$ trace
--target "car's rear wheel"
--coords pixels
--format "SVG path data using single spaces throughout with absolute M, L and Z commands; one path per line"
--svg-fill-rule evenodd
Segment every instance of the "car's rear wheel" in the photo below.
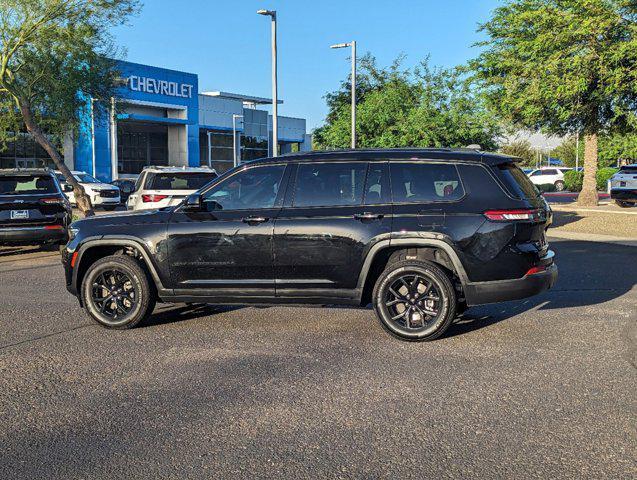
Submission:
M 430 262 L 419 260 L 406 260 L 390 264 L 378 278 L 373 293 L 373 305 L 381 324 L 387 331 L 403 340 L 418 341 L 433 340 L 445 332 L 454 319 L 456 308 L 456 296 L 454 288 L 449 277 L 441 268 Z
M 156 299 L 148 277 L 146 273 L 134 258 L 124 255 L 114 255 L 100 259 L 89 267 L 83 279 L 81 291 L 83 304 L 88 313 L 99 323 L 107 328 L 122 329 L 132 328 L 149 315 L 153 311 Z
M 616 200 L 615 202 L 619 207 L 624 208 L 629 208 L 634 206 L 637 205 L 637 203 L 628 202 L 626 201 Z
M 556 181 L 554 185 L 555 185 L 556 191 L 560 192 L 564 190 L 565 186 L 564 182 L 560 180 Z

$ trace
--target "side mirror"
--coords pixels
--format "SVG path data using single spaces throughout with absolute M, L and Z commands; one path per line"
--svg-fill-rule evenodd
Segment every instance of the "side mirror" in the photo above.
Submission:
M 62 187 L 63 192 L 73 192 L 73 188 L 72 185 L 68 184 L 63 184 Z
M 194 193 L 185 198 L 183 206 L 184 210 L 189 211 L 200 211 L 202 208 L 202 201 L 200 193 Z

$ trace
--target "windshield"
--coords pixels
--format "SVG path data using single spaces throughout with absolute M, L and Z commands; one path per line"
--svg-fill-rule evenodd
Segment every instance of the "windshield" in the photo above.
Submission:
M 101 183 L 101 182 L 90 175 L 88 174 L 75 174 L 74 177 L 81 183 Z
M 48 194 L 57 193 L 58 191 L 53 178 L 48 175 L 17 175 L 13 176 L 0 176 L 0 195 L 21 195 Z
M 189 173 L 183 172 L 181 173 L 159 173 L 150 175 L 145 188 L 149 190 L 198 190 L 213 180 L 218 176 L 214 173 L 200 172 Z
M 521 199 L 531 199 L 536 198 L 539 194 L 539 192 L 535 186 L 518 166 L 513 163 L 505 163 L 494 166 L 493 169 L 508 191 L 513 197 Z

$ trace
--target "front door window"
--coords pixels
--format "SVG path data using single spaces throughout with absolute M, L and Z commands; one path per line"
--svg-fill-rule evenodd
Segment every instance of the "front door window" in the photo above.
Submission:
M 247 169 L 230 177 L 206 192 L 202 198 L 207 211 L 221 210 L 225 211 L 265 209 L 273 208 L 278 194 L 285 167 L 284 165 L 272 165 Z

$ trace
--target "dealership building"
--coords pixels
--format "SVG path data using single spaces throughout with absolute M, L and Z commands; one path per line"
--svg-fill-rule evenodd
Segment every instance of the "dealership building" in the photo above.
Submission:
M 65 163 L 73 169 L 87 172 L 104 181 L 111 181 L 118 178 L 136 176 L 146 165 L 173 166 L 195 166 L 208 165 L 220 172 L 230 169 L 234 163 L 271 155 L 274 147 L 272 139 L 272 118 L 262 106 L 271 105 L 271 99 L 218 91 L 198 92 L 198 76 L 195 74 L 121 61 L 118 66 L 122 81 L 115 91 L 115 97 L 108 100 L 89 100 L 80 115 L 80 128 L 76 133 L 67 135 L 63 143 Z M 48 163 L 45 153 L 32 140 L 23 135 L 0 152 L 0 161 L 3 167 L 32 167 Z M 311 149 L 311 136 L 306 134 L 306 119 L 278 116 L 278 145 L 280 153 Z

